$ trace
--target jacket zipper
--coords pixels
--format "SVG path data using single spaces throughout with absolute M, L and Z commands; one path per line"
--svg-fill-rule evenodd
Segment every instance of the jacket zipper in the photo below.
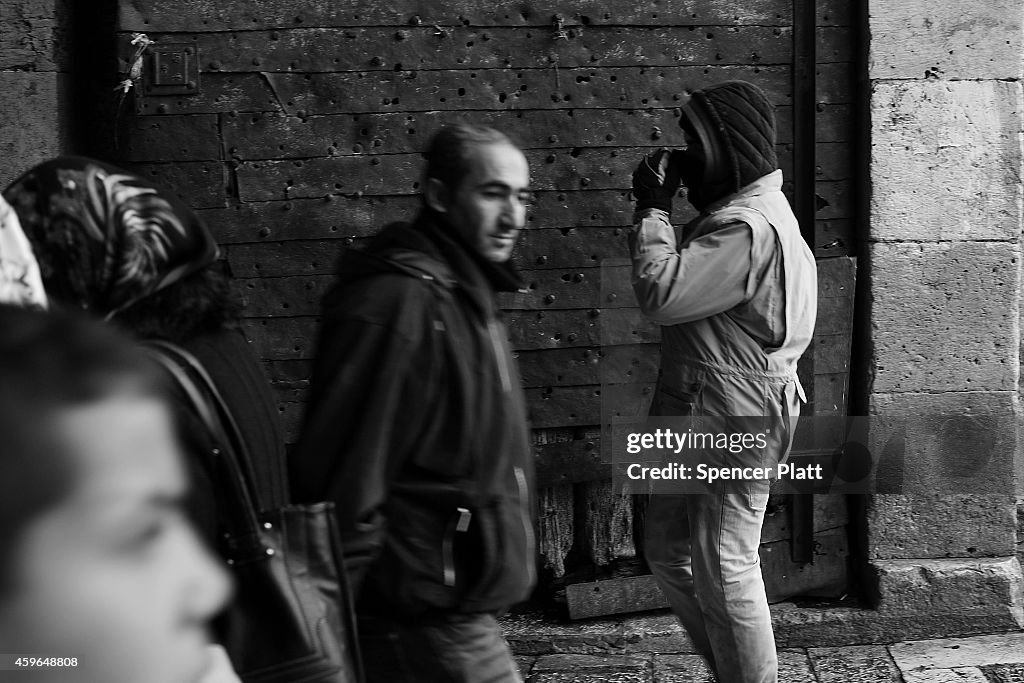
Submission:
M 467 531 L 472 517 L 471 511 L 463 507 L 457 507 L 458 517 L 449 526 L 449 532 L 445 534 L 442 545 L 443 567 L 443 578 L 445 586 L 451 587 L 455 586 L 456 576 L 454 558 L 455 533 L 463 533 Z
M 488 330 L 494 351 L 503 390 L 506 393 L 511 392 L 511 374 L 507 362 L 505 350 L 498 333 L 496 321 L 490 320 L 488 323 Z
M 530 585 L 535 582 L 535 575 L 534 554 L 536 545 L 529 505 L 529 492 L 525 474 L 522 466 L 513 466 L 518 489 L 520 504 L 520 513 L 524 531 L 527 548 L 525 559 L 527 577 Z M 512 393 L 511 372 L 508 365 L 505 348 L 499 336 L 497 322 L 491 319 L 488 323 L 488 330 L 495 354 L 504 393 Z
M 529 493 L 525 474 L 522 467 L 515 465 L 514 470 L 517 483 L 520 502 L 520 509 L 527 547 L 525 555 L 526 571 L 530 586 L 535 582 L 535 567 L 534 563 L 535 541 L 532 519 L 529 509 Z

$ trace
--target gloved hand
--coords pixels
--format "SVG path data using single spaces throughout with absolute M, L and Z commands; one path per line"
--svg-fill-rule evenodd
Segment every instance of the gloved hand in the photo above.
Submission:
M 633 194 L 637 202 L 636 210 L 651 208 L 658 209 L 670 214 L 673 199 L 680 185 L 679 164 L 678 152 L 672 151 L 662 148 L 643 158 L 634 171 L 632 178 L 633 184 Z

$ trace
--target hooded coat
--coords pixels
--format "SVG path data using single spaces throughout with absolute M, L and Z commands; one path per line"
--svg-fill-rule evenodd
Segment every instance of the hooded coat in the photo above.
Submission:
M 768 447 L 730 455 L 731 464 L 766 468 L 786 459 L 792 436 L 792 425 L 806 399 L 796 373 L 797 362 L 812 338 L 815 321 L 817 285 L 814 257 L 801 235 L 797 221 L 782 191 L 782 172 L 776 168 L 774 112 L 762 92 L 746 82 L 728 82 L 695 92 L 684 108 L 681 125 L 701 141 L 705 167 L 682 172 L 685 181 L 689 177 L 688 198 L 702 213 L 682 229 L 678 243 L 667 213 L 652 208 L 638 213 L 638 222 L 630 239 L 634 290 L 644 313 L 663 326 L 661 372 L 650 414 L 665 416 L 751 416 L 777 419 L 783 429 L 774 430 Z M 734 429 L 747 433 L 752 425 L 735 422 Z
M 289 463 L 293 491 L 300 500 L 332 499 L 337 507 L 347 566 L 361 613 L 411 616 L 427 611 L 498 612 L 527 597 L 535 581 L 532 487 L 533 473 L 524 397 L 495 298 L 495 291 L 517 287 L 508 270 L 480 259 L 427 208 L 414 223 L 389 225 L 364 249 L 351 249 L 340 258 L 337 279 L 323 300 L 323 317 L 303 438 Z

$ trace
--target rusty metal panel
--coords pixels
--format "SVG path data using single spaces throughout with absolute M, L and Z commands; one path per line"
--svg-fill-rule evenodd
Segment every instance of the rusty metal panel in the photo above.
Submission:
M 612 267 L 594 268 L 527 270 L 520 273 L 530 290 L 530 294 L 519 294 L 501 299 L 502 307 L 509 311 L 549 311 L 553 313 L 568 310 L 584 314 L 591 323 L 602 324 L 615 309 L 636 309 L 631 284 L 631 267 L 626 264 Z M 318 313 L 320 300 L 333 280 L 333 275 L 328 274 L 276 277 L 262 275 L 254 278 L 238 278 L 234 284 L 249 317 L 264 317 L 314 315 Z M 835 335 L 849 337 L 852 322 L 853 300 L 852 278 L 843 285 L 826 276 L 818 305 L 818 318 L 815 331 L 816 337 Z M 831 295 L 827 287 L 847 287 L 837 295 Z M 543 328 L 546 318 L 539 318 L 537 323 Z
M 342 157 L 241 162 L 235 167 L 239 196 L 242 201 L 261 201 L 321 197 L 334 193 L 361 193 L 371 195 L 396 194 L 413 194 L 418 192 L 422 171 L 422 160 L 418 154 L 348 156 Z M 633 170 L 642 153 L 635 148 L 591 148 L 564 148 L 526 151 L 532 174 L 532 187 L 537 190 L 630 189 Z M 786 157 L 786 150 L 782 146 L 779 156 Z
M 397 29 L 393 27 L 346 28 L 298 28 L 270 31 L 237 31 L 228 33 L 192 34 L 193 41 L 202 56 L 204 70 L 223 72 L 265 72 L 320 73 L 338 71 L 473 69 L 573 67 L 605 68 L 610 67 L 704 65 L 789 64 L 792 58 L 792 35 L 790 27 L 744 26 L 637 27 L 633 26 L 592 27 L 574 38 L 560 39 L 552 26 L 537 28 L 494 27 L 490 28 L 453 27 L 440 31 L 431 26 L 408 26 Z M 841 39 L 849 33 L 843 29 L 821 28 L 819 38 L 836 57 L 831 61 L 849 61 L 849 49 Z M 150 33 L 156 45 L 181 40 L 177 34 Z
M 588 311 L 513 312 L 506 315 L 505 319 L 513 346 L 516 350 L 627 345 L 658 342 L 660 338 L 660 328 L 652 323 L 645 321 L 638 309 L 610 309 L 593 318 Z M 270 360 L 292 360 L 312 358 L 317 320 L 314 316 L 295 316 L 297 317 L 247 318 L 242 321 L 243 330 L 256 349 L 258 357 Z M 597 317 L 603 318 L 599 325 Z
M 202 77 L 202 87 L 197 95 L 174 97 L 142 96 L 136 94 L 136 115 L 201 114 L 228 112 L 253 112 L 280 111 L 284 108 L 265 77 L 257 73 L 221 74 L 203 72 Z M 121 69 L 126 69 L 127 65 L 123 63 Z
M 219 127 L 216 115 L 136 117 L 131 120 L 125 137 L 125 160 L 132 162 L 166 162 L 173 161 L 218 160 L 222 158 Z
M 858 223 L 851 219 L 841 219 L 821 220 L 816 221 L 815 240 L 815 256 L 821 259 L 828 259 L 835 257 L 854 256 L 857 238 Z
M 683 91 L 731 79 L 756 81 L 776 104 L 787 104 L 791 87 L 789 66 L 711 65 L 652 68 L 632 67 L 593 69 L 586 68 L 504 69 L 480 71 L 396 71 L 328 73 L 269 73 L 261 76 L 273 92 L 279 107 L 273 108 L 291 115 L 423 111 L 601 108 L 673 107 L 681 103 Z M 848 94 L 823 90 L 820 100 L 827 103 L 851 101 Z M 845 75 L 845 70 L 822 65 L 822 84 L 828 86 L 827 74 Z M 249 88 L 255 87 L 250 74 L 237 74 L 240 82 L 245 76 Z M 255 105 L 263 100 L 259 94 L 249 97 Z M 171 102 L 167 113 L 175 113 L 175 104 Z M 195 107 L 191 102 L 183 102 L 176 106 Z M 188 111 L 210 111 L 200 107 Z M 211 111 L 231 110 L 226 107 Z
M 250 318 L 241 320 L 241 328 L 247 340 L 253 345 L 257 357 L 264 359 L 285 360 L 312 359 L 314 350 L 318 319 L 311 316 L 301 317 L 270 319 Z
M 226 117 L 224 121 L 224 144 L 233 156 L 246 160 L 363 154 L 421 153 L 433 132 L 452 121 L 451 113 L 435 112 L 310 116 L 303 118 L 278 114 Z M 682 137 L 677 131 L 679 115 L 671 109 L 579 110 L 554 110 L 466 112 L 460 120 L 509 132 L 522 148 L 657 146 L 664 137 L 680 142 Z
M 223 117 L 223 144 L 229 155 L 240 160 L 265 160 L 381 154 L 421 153 L 433 133 L 452 120 L 451 114 L 443 112 L 372 114 L 309 116 L 303 118 L 281 114 L 254 114 Z M 678 125 L 679 109 L 606 110 L 592 109 L 566 109 L 505 112 L 470 112 L 459 117 L 464 121 L 508 131 L 523 149 L 554 150 L 560 148 L 621 147 L 643 148 L 680 145 L 683 141 Z M 824 140 L 816 146 L 823 165 L 819 175 L 823 179 L 845 178 L 850 176 L 851 153 L 845 140 Z M 780 153 L 789 161 L 792 126 L 780 119 Z M 835 135 L 835 130 L 826 130 L 826 134 Z M 791 108 L 782 107 L 787 116 Z M 645 150 L 637 149 L 637 157 Z
M 227 170 L 224 163 L 212 161 L 208 162 L 142 163 L 122 164 L 127 168 L 150 180 L 180 198 L 187 205 L 194 208 L 220 207 L 227 205 Z
M 517 263 L 522 267 L 536 270 L 545 269 L 570 268 L 574 266 L 599 266 L 604 259 L 627 257 L 629 253 L 625 230 L 621 228 L 553 228 L 539 227 L 524 231 L 516 248 Z M 633 208 L 632 202 L 622 201 L 616 216 L 610 217 L 611 221 L 623 226 L 629 225 Z M 579 201 L 584 202 L 577 208 L 582 214 L 591 209 L 585 195 L 577 193 Z
M 818 533 L 829 530 L 842 528 L 849 522 L 849 512 L 845 494 L 825 494 L 823 495 L 806 496 L 813 507 L 814 531 Z M 785 507 L 788 496 L 774 496 L 770 502 L 762 528 L 760 543 L 769 543 L 791 539 L 793 534 L 791 519 Z
M 334 219 L 332 239 L 298 239 L 289 234 L 292 228 L 298 226 L 311 227 L 308 222 L 320 218 L 318 209 L 324 205 L 316 200 L 295 202 L 296 206 L 309 205 L 303 216 L 283 210 L 277 201 L 277 212 L 249 211 L 255 204 L 244 204 L 234 208 L 202 211 L 201 215 L 220 242 L 232 242 L 224 248 L 232 268 L 233 275 L 241 278 L 323 274 L 334 273 L 337 258 L 345 247 L 363 243 L 366 237 L 385 225 L 385 221 L 360 220 L 355 226 Z M 572 269 L 574 265 L 598 265 L 606 258 L 622 259 L 628 253 L 624 228 L 568 228 L 556 229 L 532 228 L 524 231 L 513 257 L 519 270 Z M 267 225 L 268 236 L 265 241 L 240 243 L 222 238 L 235 226 L 256 238 Z M 270 235 L 273 231 L 269 226 L 277 228 L 277 239 L 272 241 Z M 338 197 L 339 205 L 355 201 Z M 395 218 L 411 218 L 411 211 L 404 216 L 396 214 Z M 272 213 L 277 213 L 277 221 L 270 220 Z
M 222 208 L 198 211 L 221 243 L 275 243 L 298 240 L 338 240 L 370 236 L 392 221 L 412 220 L 420 207 L 420 198 L 415 195 L 383 196 L 349 196 L 329 194 L 317 198 L 250 202 Z M 549 251 L 554 237 L 532 236 L 547 229 L 556 229 L 567 238 L 563 248 L 588 252 L 587 259 L 596 254 L 611 257 L 616 255 L 611 241 L 624 238 L 622 228 L 630 224 L 633 206 L 626 190 L 613 191 L 537 192 L 528 217 L 528 228 L 521 238 L 519 263 L 524 266 L 544 267 L 549 262 L 554 268 L 572 265 L 567 256 Z M 687 220 L 695 214 L 683 201 L 674 215 L 680 221 Z M 616 226 L 606 235 L 588 234 L 587 226 Z M 546 263 L 537 263 L 542 256 Z
M 374 3 L 363 0 L 313 0 L 300 4 L 278 0 L 251 0 L 245 3 L 199 0 L 171 2 L 152 0 L 121 0 L 120 5 L 119 28 L 130 31 L 160 30 L 182 32 L 214 32 L 234 30 L 260 30 L 300 26 L 343 27 L 363 25 L 436 26 L 440 29 L 453 26 L 551 26 L 554 16 L 562 16 L 568 28 L 584 29 L 591 26 L 610 25 L 789 25 L 791 18 L 788 4 L 770 0 L 694 0 L 686 4 L 686 11 L 667 11 L 661 0 L 640 0 L 636 2 L 611 4 L 605 0 L 547 0 L 517 4 L 513 6 L 491 5 L 473 0 L 453 0 L 443 3 L 420 0 L 399 0 L 389 3 Z M 826 0 L 820 17 L 823 25 L 847 20 L 843 0 Z
M 818 105 L 853 104 L 857 93 L 856 78 L 856 73 L 852 63 L 844 62 L 837 63 L 825 63 L 817 65 L 815 98 Z M 853 125 L 852 119 L 849 125 Z
M 642 414 L 653 393 L 653 381 L 626 387 L 578 386 L 553 386 L 525 390 L 530 409 L 530 421 L 533 427 L 540 428 L 595 425 L 601 423 L 602 405 L 615 414 Z M 642 411 L 638 406 L 636 395 L 644 405 Z
M 549 348 L 563 348 L 581 346 L 613 346 L 660 342 L 660 327 L 646 320 L 638 309 L 608 309 L 595 311 L 591 310 L 529 311 L 513 312 L 505 317 L 513 347 L 518 350 Z
M 537 485 L 541 487 L 608 479 L 612 476 L 610 465 L 602 460 L 600 453 L 600 439 L 591 438 L 534 446 L 535 455 Z
M 383 197 L 350 197 L 334 194 L 328 194 L 317 198 L 285 201 L 250 202 L 223 208 L 198 211 L 220 243 L 273 243 L 286 240 L 328 239 L 342 241 L 346 238 L 363 237 L 374 234 L 389 222 L 412 219 L 420 204 L 420 199 L 414 195 Z
M 854 215 L 853 206 L 855 187 L 853 179 L 836 181 L 819 181 L 815 183 L 815 190 L 817 197 L 818 210 L 816 216 L 820 220 L 828 220 L 838 218 L 849 218 Z
M 769 602 L 774 603 L 796 596 L 836 598 L 848 591 L 850 546 L 846 529 L 841 527 L 815 534 L 812 551 L 813 563 L 801 564 L 790 561 L 789 540 L 765 544 L 760 547 L 761 566 Z
M 600 384 L 610 378 L 620 382 L 652 382 L 656 379 L 660 348 L 654 344 L 639 345 L 572 348 L 517 352 L 518 362 L 524 386 L 533 387 L 584 385 Z

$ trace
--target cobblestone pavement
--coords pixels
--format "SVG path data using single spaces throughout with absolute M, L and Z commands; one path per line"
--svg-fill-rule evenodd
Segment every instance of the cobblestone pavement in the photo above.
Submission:
M 894 644 L 780 649 L 780 683 L 1024 683 L 1024 633 L 1005 634 L 899 642 Z M 621 654 L 544 654 L 533 656 L 517 655 L 525 683 L 711 683 L 716 680 L 698 654 L 635 651 Z

